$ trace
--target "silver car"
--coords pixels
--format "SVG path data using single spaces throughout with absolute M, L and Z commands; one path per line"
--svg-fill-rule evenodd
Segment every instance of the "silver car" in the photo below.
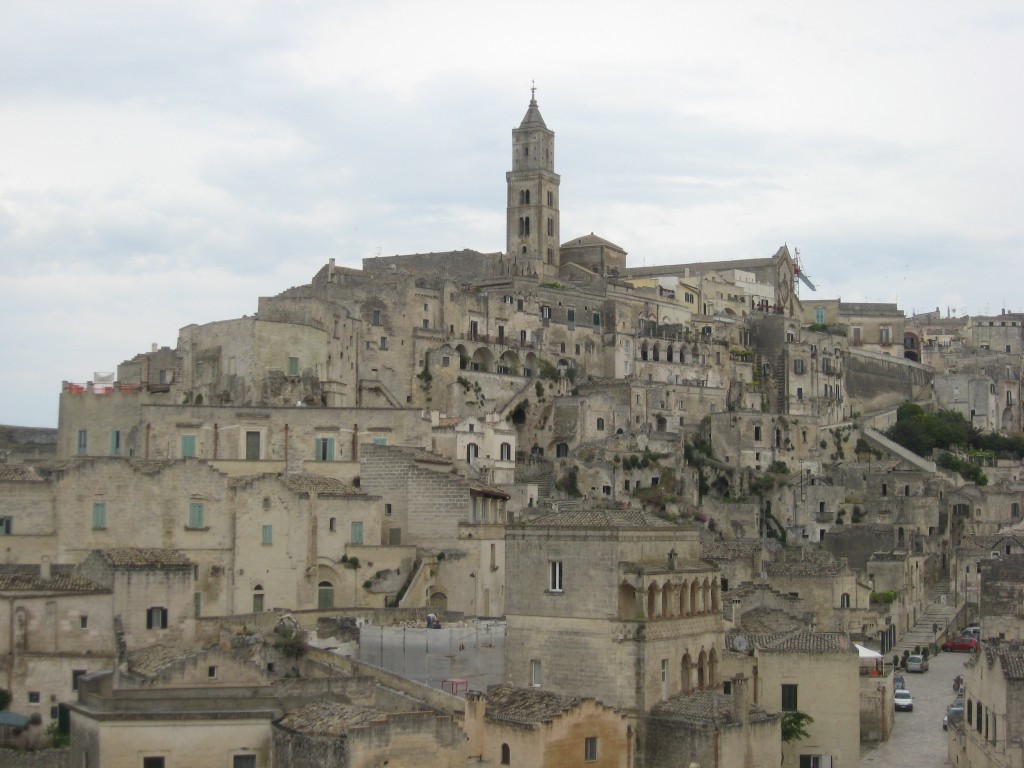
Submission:
M 928 659 L 922 655 L 916 654 L 907 657 L 907 659 L 905 667 L 907 672 L 924 672 L 928 670 Z

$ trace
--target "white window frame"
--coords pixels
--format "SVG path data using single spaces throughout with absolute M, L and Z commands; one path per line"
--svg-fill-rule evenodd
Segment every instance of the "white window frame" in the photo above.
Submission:
M 559 560 L 549 560 L 548 577 L 548 591 L 554 593 L 563 593 L 563 577 L 564 573 L 563 566 L 563 561 Z

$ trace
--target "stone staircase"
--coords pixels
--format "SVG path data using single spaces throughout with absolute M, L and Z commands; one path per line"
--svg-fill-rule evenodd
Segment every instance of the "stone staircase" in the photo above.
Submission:
M 945 633 L 948 622 L 956 615 L 957 609 L 949 595 L 949 578 L 945 577 L 936 583 L 929 591 L 925 610 L 911 630 L 898 640 L 893 652 L 902 656 L 904 650 L 913 651 L 916 646 L 926 647 L 933 643 L 941 643 L 945 638 Z M 937 625 L 938 631 L 933 633 L 933 627 Z M 946 598 L 944 604 L 942 597 Z

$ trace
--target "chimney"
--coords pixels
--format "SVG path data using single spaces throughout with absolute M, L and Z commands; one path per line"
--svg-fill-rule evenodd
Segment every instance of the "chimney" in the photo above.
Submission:
M 41 559 L 40 568 L 40 578 L 49 582 L 52 576 L 51 571 L 51 561 L 49 556 L 44 555 Z
M 731 692 L 732 698 L 732 713 L 734 721 L 738 723 L 746 723 L 749 717 L 749 700 L 748 679 L 743 673 L 739 673 L 732 680 Z

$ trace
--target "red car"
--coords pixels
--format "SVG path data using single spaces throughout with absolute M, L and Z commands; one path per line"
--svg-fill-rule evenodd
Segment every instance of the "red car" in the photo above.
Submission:
M 942 644 L 942 651 L 959 651 L 972 652 L 976 650 L 978 646 L 978 640 L 970 637 L 958 637 L 947 641 Z

